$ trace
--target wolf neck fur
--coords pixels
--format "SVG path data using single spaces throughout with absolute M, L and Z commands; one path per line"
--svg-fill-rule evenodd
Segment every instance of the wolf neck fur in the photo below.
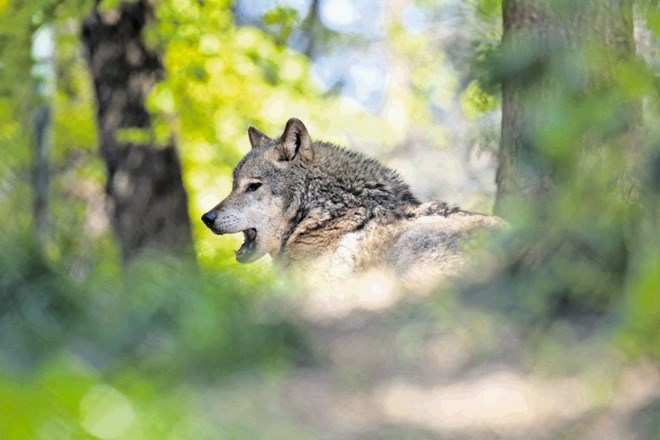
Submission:
M 341 236 L 363 228 L 370 222 L 386 224 L 405 217 L 415 207 L 421 205 L 410 188 L 400 177 L 398 173 L 359 153 L 349 151 L 326 142 L 314 142 L 315 159 L 313 164 L 307 168 L 305 186 L 300 196 L 300 205 L 289 230 L 283 238 L 281 248 L 298 249 L 300 255 L 306 255 L 305 249 L 318 249 L 318 244 L 333 243 Z

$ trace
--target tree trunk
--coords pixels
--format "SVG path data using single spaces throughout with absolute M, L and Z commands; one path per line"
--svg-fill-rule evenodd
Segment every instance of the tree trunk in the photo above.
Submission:
M 311 60 L 315 59 L 318 43 L 319 36 L 318 35 L 320 29 L 322 29 L 322 24 L 320 19 L 319 6 L 320 8 L 319 0 L 312 0 L 310 5 L 308 14 L 303 21 L 300 26 L 304 33 L 303 34 L 307 39 L 303 52 L 307 58 Z
M 52 126 L 51 104 L 55 88 L 56 67 L 55 62 L 55 46 L 52 26 L 45 25 L 36 32 L 32 44 L 32 53 L 35 60 L 33 75 L 36 84 L 35 101 L 38 105 L 34 112 L 34 154 L 32 174 L 33 204 L 33 229 L 37 242 L 42 250 L 50 238 L 49 224 L 50 186 L 50 161 L 52 142 L 51 136 Z
M 584 0 L 577 2 L 555 2 L 548 0 L 503 0 L 503 54 L 510 65 L 522 60 L 523 68 L 519 65 L 504 71 L 502 85 L 502 132 L 496 181 L 497 185 L 496 212 L 503 215 L 513 206 L 541 201 L 553 187 L 555 170 L 542 160 L 535 136 L 547 117 L 544 107 L 563 91 L 562 86 L 549 72 L 552 57 L 570 56 L 577 57 L 577 52 L 592 45 L 597 51 L 599 73 L 584 75 L 588 82 L 582 85 L 585 93 L 609 87 L 618 66 L 635 55 L 632 7 L 632 0 Z M 639 108 L 630 108 L 627 116 L 631 122 L 621 127 L 621 134 L 639 122 Z M 582 68 L 594 69 L 594 61 L 585 61 Z
M 518 226 L 516 244 L 510 248 L 507 268 L 501 272 L 507 290 L 524 302 L 532 295 L 544 319 L 583 313 L 599 313 L 621 298 L 631 262 L 631 229 L 637 210 L 634 198 L 638 186 L 633 177 L 641 175 L 629 167 L 636 167 L 641 119 L 640 95 L 626 86 L 636 65 L 633 35 L 632 0 L 584 0 L 572 2 L 558 2 L 554 0 L 503 0 L 502 85 L 502 133 L 497 174 L 496 212 Z
M 82 35 L 87 51 L 87 59 L 93 80 L 97 104 L 97 120 L 100 142 L 100 152 L 108 170 L 106 190 L 111 204 L 112 225 L 125 262 L 147 249 L 162 250 L 174 253 L 192 254 L 192 243 L 186 191 L 183 186 L 181 166 L 174 144 L 162 146 L 151 144 L 144 145 L 117 140 L 117 130 L 129 128 L 148 129 L 151 123 L 145 104 L 147 92 L 163 76 L 163 68 L 158 55 L 146 47 L 142 38 L 142 32 L 152 13 L 148 0 L 123 3 L 115 10 L 101 12 L 98 8 L 100 1 L 96 0 L 94 8 L 84 21 Z

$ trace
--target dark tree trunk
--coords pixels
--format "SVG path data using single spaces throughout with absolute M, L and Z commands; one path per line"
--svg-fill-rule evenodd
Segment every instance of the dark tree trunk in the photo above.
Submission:
M 148 0 L 123 3 L 115 11 L 99 12 L 97 0 L 93 9 L 84 21 L 82 35 L 87 51 L 87 59 L 93 80 L 97 104 L 97 119 L 100 141 L 100 151 L 107 168 L 107 191 L 111 204 L 112 225 L 120 246 L 123 258 L 126 262 L 146 249 L 162 250 L 173 253 L 192 254 L 192 244 L 186 192 L 183 185 L 181 165 L 174 145 L 140 145 L 118 141 L 117 130 L 128 128 L 147 129 L 152 122 L 145 106 L 146 94 L 164 73 L 158 54 L 146 47 L 143 40 L 143 30 L 152 13 Z
M 49 104 L 42 104 L 37 109 L 34 116 L 35 136 L 35 151 L 33 163 L 32 177 L 33 197 L 33 222 L 35 234 L 38 243 L 42 247 L 47 240 L 48 232 L 49 201 L 50 181 L 50 137 L 51 113 Z
M 581 86 L 584 93 L 609 87 L 617 67 L 635 55 L 633 31 L 632 0 L 582 0 L 578 2 L 555 2 L 548 0 L 503 0 L 503 51 L 508 61 L 517 57 L 518 61 L 523 60 L 523 68 L 515 67 L 504 72 L 502 84 L 502 133 L 496 182 L 497 186 L 496 211 L 503 216 L 510 205 L 526 204 L 544 200 L 544 196 L 553 188 L 555 170 L 542 161 L 534 137 L 537 129 L 545 120 L 544 106 L 558 93 L 562 93 L 561 85 L 549 73 L 549 64 L 552 57 L 567 56 L 578 56 L 572 52 L 592 44 L 600 49 L 599 72 L 595 76 L 593 71 L 584 77 L 589 81 Z M 639 122 L 639 107 L 634 104 L 624 112 L 631 122 L 621 126 L 620 133 L 631 133 L 631 128 Z M 628 145 L 635 143 L 629 139 Z

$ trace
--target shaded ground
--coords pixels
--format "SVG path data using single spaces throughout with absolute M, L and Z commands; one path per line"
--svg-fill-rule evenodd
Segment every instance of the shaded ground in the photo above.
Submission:
M 317 291 L 301 295 L 296 303 L 296 312 L 308 334 L 316 357 L 309 365 L 293 369 L 286 377 L 252 378 L 238 385 L 222 407 L 208 410 L 225 422 L 228 413 L 234 413 L 232 425 L 242 427 L 237 438 L 404 439 L 658 439 L 660 435 L 660 370 L 650 363 L 629 364 L 602 336 L 574 336 L 568 327 L 551 328 L 549 335 L 531 335 L 505 318 L 463 303 L 450 293 L 421 296 L 403 293 L 382 279 L 379 286 L 372 277 L 360 295 L 338 291 Z M 259 426 L 254 432 L 243 431 L 246 425 Z

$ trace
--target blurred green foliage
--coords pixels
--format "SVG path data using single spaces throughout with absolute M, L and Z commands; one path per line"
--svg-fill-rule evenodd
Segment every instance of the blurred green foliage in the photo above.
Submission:
M 195 437 L 197 426 L 183 426 L 181 420 L 198 412 L 195 391 L 226 375 L 256 369 L 263 372 L 278 371 L 309 356 L 303 335 L 271 303 L 267 314 L 253 303 L 273 287 L 228 274 L 203 272 L 194 267 L 182 267 L 180 261 L 145 258 L 122 274 L 104 270 L 77 281 L 60 266 L 44 260 L 31 240 L 3 239 L 0 261 L 4 271 L 0 284 L 0 385 L 0 431 L 5 439 L 46 438 L 61 434 L 64 438 L 111 437 L 103 429 L 116 430 L 124 438 L 157 438 L 163 435 Z M 119 417 L 117 406 L 124 408 L 130 420 L 101 420 L 105 417 Z M 92 396 L 99 388 L 110 391 L 111 395 Z
M 391 60 L 404 60 L 409 68 L 408 89 L 390 84 L 388 109 L 379 120 L 342 97 L 326 96 L 311 79 L 311 61 L 285 45 L 300 20 L 294 9 L 275 7 L 263 17 L 270 34 L 254 27 L 236 27 L 230 0 L 160 0 L 146 40 L 162 52 L 166 75 L 150 95 L 148 105 L 154 116 L 153 131 L 126 130 L 119 134 L 127 139 L 155 138 L 163 143 L 174 132 L 183 164 L 199 266 L 185 266 L 174 258 L 150 255 L 123 271 L 103 210 L 104 167 L 97 157 L 92 89 L 80 47 L 80 23 L 91 7 L 91 0 L 43 1 L 0 0 L 0 149 L 6 153 L 0 167 L 0 436 L 4 439 L 45 438 L 219 438 L 259 438 L 206 412 L 200 391 L 219 378 L 256 370 L 266 375 L 309 357 L 303 334 L 276 306 L 277 293 L 283 289 L 267 261 L 238 269 L 231 250 L 240 243 L 216 239 L 197 219 L 230 191 L 231 168 L 248 149 L 246 130 L 250 124 L 275 137 L 289 116 L 302 118 L 316 137 L 344 144 L 347 138 L 393 148 L 404 138 L 412 122 L 441 144 L 445 134 L 435 126 L 434 111 L 448 109 L 454 93 L 463 93 L 462 112 L 475 118 L 499 108 L 498 81 L 534 67 L 541 56 L 550 60 L 546 73 L 556 79 L 554 90 L 538 102 L 543 121 L 533 134 L 538 146 L 534 165 L 553 170 L 559 183 L 540 214 L 521 205 L 512 215 L 514 231 L 499 244 L 501 255 L 517 257 L 490 286 L 489 306 L 509 318 L 545 325 L 560 316 L 606 316 L 618 344 L 634 356 L 660 358 L 660 128 L 658 72 L 635 60 L 617 70 L 614 86 L 584 93 L 583 77 L 598 76 L 599 50 L 504 53 L 501 49 L 500 0 L 471 1 L 484 24 L 472 43 L 470 76 L 459 80 L 438 67 L 446 56 L 426 37 L 394 24 L 386 30 Z M 56 89 L 53 97 L 51 209 L 48 240 L 39 244 L 32 235 L 30 177 L 33 145 L 33 111 L 40 103 L 30 49 L 35 32 L 46 23 L 54 24 L 57 62 Z M 645 118 L 635 156 L 619 148 L 622 140 L 614 136 L 627 116 L 624 104 L 641 101 Z M 660 17 L 655 0 L 640 1 L 640 12 L 655 40 L 660 34 Z M 431 14 L 443 6 L 420 0 L 417 5 Z M 593 145 L 595 135 L 599 149 L 592 155 L 577 145 Z M 119 2 L 103 1 L 101 9 L 111 12 Z
M 660 137 L 656 121 L 660 120 L 660 92 L 656 59 L 660 34 L 653 2 L 640 2 L 635 10 L 637 31 L 648 35 L 647 41 L 639 39 L 638 55 L 617 53 L 618 47 L 601 34 L 585 27 L 577 40 L 566 42 L 560 34 L 553 35 L 551 25 L 542 39 L 534 29 L 516 44 L 494 46 L 483 59 L 482 73 L 478 78 L 482 90 L 499 91 L 501 82 L 513 82 L 521 99 L 518 103 L 525 111 L 520 113 L 525 129 L 513 136 L 526 137 L 529 147 L 512 160 L 521 170 L 521 179 L 541 179 L 545 190 L 533 198 L 518 197 L 501 213 L 512 222 L 512 231 L 498 250 L 506 262 L 504 270 L 484 287 L 486 303 L 505 314 L 544 328 L 559 320 L 567 319 L 585 327 L 602 322 L 625 349 L 637 356 L 652 356 L 658 359 L 660 326 L 660 287 L 658 283 L 660 235 L 658 183 Z M 532 3 L 555 19 L 570 17 L 577 5 L 539 1 Z M 501 20 L 501 12 L 485 0 L 482 20 Z
M 188 266 L 172 257 L 148 255 L 123 271 L 104 211 L 104 168 L 96 153 L 95 105 L 80 42 L 80 24 L 93 2 L 57 1 L 31 2 L 0 2 L 0 148 L 8 154 L 0 167 L 1 204 L 0 283 L 0 435 L 3 439 L 116 437 L 127 438 L 210 438 L 209 432 L 227 431 L 230 439 L 232 428 L 202 415 L 197 391 L 227 375 L 254 370 L 264 373 L 280 370 L 307 357 L 305 341 L 297 328 L 272 304 L 259 307 L 257 303 L 269 301 L 275 288 L 267 264 L 238 274 L 228 244 L 218 249 L 211 235 L 199 228 L 196 232 L 200 266 Z M 236 29 L 228 2 L 178 2 L 161 2 L 148 41 L 164 50 L 168 78 L 152 93 L 150 106 L 158 119 L 152 134 L 128 130 L 119 136 L 163 136 L 172 126 L 180 140 L 187 185 L 192 197 L 191 211 L 195 219 L 223 197 L 230 168 L 247 144 L 246 121 L 263 127 L 280 122 L 284 114 L 262 115 L 260 102 L 282 92 L 308 106 L 318 94 L 305 78 L 309 62 L 255 29 Z M 33 92 L 39 80 L 32 76 L 32 36 L 45 22 L 54 25 L 57 66 L 55 92 L 49 105 L 53 107 L 50 205 L 47 240 L 39 243 L 33 235 L 31 199 L 32 116 L 41 99 Z M 109 12 L 117 5 L 103 1 L 102 9 Z

